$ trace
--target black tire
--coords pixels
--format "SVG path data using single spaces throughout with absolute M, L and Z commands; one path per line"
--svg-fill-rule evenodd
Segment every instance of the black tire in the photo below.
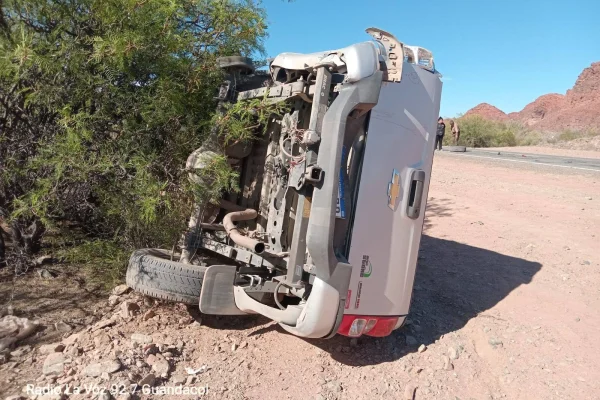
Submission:
M 171 251 L 159 249 L 141 249 L 133 252 L 130 258 L 126 276 L 126 284 L 133 289 L 146 295 L 156 298 L 189 304 L 198 305 L 204 275 L 207 267 L 171 261 Z
M 464 146 L 446 146 L 442 149 L 451 152 L 466 152 L 466 147 Z

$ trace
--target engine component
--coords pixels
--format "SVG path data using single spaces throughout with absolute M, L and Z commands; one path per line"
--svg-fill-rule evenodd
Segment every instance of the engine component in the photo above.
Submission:
M 250 238 L 240 233 L 234 222 L 255 219 L 258 214 L 256 210 L 251 209 L 247 209 L 243 211 L 236 211 L 228 213 L 223 220 L 223 225 L 230 238 L 237 244 L 241 246 L 252 250 L 258 254 L 264 253 L 265 248 L 265 244 L 255 239 Z

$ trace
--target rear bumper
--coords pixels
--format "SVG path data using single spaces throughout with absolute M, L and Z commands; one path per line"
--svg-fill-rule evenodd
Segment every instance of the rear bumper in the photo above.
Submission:
M 234 287 L 234 294 L 236 306 L 243 312 L 261 314 L 277 322 L 287 331 L 297 336 L 309 338 L 322 338 L 331 334 L 335 327 L 341 304 L 343 310 L 343 303 L 337 290 L 325 282 L 317 278 L 314 282 L 309 298 L 305 303 L 297 306 L 289 306 L 284 309 L 277 309 L 261 303 L 251 297 L 240 287 Z

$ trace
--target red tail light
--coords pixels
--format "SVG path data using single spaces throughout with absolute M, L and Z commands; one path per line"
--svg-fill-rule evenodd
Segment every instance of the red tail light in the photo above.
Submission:
M 345 336 L 354 337 L 358 337 L 364 334 L 369 336 L 378 337 L 388 336 L 392 332 L 398 321 L 399 317 L 380 317 L 368 316 L 346 315 L 343 318 L 337 333 Z

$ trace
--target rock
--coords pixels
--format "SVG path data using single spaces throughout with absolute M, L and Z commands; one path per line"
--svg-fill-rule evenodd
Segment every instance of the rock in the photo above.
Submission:
M 75 343 L 79 341 L 81 336 L 79 333 L 75 333 L 62 340 L 62 343 L 67 346 Z
M 163 377 L 167 377 L 170 370 L 170 365 L 168 361 L 160 354 L 156 354 L 154 359 L 152 363 L 148 361 L 148 364 L 152 365 L 152 368 L 158 376 Z
M 125 284 L 121 284 L 123 285 L 119 285 L 114 288 L 113 287 L 112 293 L 113 295 L 120 296 L 127 293 L 132 290 Z
M 61 352 L 65 349 L 65 345 L 61 343 L 52 343 L 54 344 L 49 344 L 40 346 L 39 351 L 42 354 L 48 354 L 56 352 L 60 353 Z
M 177 375 L 172 378 L 173 385 L 181 385 L 185 383 L 186 381 L 186 377 L 181 375 Z
M 496 338 L 490 338 L 488 341 L 489 344 L 492 345 L 495 349 L 498 346 L 503 346 L 503 342 L 500 340 Z
M 82 374 L 91 377 L 97 377 L 102 375 L 102 373 L 113 373 L 119 370 L 122 366 L 120 361 L 116 359 L 112 359 L 114 360 L 110 360 L 104 361 L 99 363 L 91 364 L 85 367 Z
M 120 300 L 119 296 L 115 295 L 110 295 L 108 299 L 108 302 L 109 306 L 115 306 Z
M 66 354 L 72 357 L 76 357 L 80 356 L 83 352 L 83 351 L 80 347 L 76 346 L 70 346 L 63 352 Z
M 10 355 L 11 357 L 15 357 L 17 358 L 22 356 L 26 354 L 31 351 L 31 346 L 27 345 L 26 346 L 22 346 L 11 352 L 10 351 Z
M 63 378 L 58 380 L 57 383 L 62 385 L 63 384 L 67 384 L 73 382 L 75 378 L 72 376 L 67 376 Z
M 37 270 L 39 277 L 43 279 L 54 279 L 56 276 L 57 275 L 53 272 L 52 272 L 45 268 L 43 268 Z
M 126 394 L 122 394 L 116 398 L 118 399 L 116 400 L 130 400 L 132 399 L 132 395 L 129 393 L 124 393 Z
M 159 351 L 158 347 L 154 344 L 153 343 L 151 344 L 145 345 L 143 350 L 146 355 L 148 355 L 157 354 Z
M 405 388 L 404 392 L 403 397 L 405 400 L 413 400 L 415 396 L 416 388 L 416 386 L 412 384 L 408 384 Z
M 447 371 L 450 371 L 454 369 L 454 367 L 449 357 L 445 356 L 443 358 L 444 363 L 443 365 L 443 369 Z
M 144 321 L 146 321 L 152 318 L 157 315 L 153 309 L 150 309 L 143 314 L 142 319 Z
M 111 400 L 112 398 L 112 397 L 109 391 L 105 389 L 98 395 L 97 399 L 100 400 Z
M 52 256 L 48 255 L 42 255 L 44 256 L 37 257 L 33 262 L 34 266 L 39 266 L 50 263 L 52 260 Z
M 231 346 L 231 351 L 234 352 L 237 348 L 238 347 L 236 343 L 233 343 Z
M 154 299 L 148 296 L 144 296 L 143 302 L 145 303 L 143 304 L 149 307 L 153 306 L 155 302 Z
M 185 382 L 186 385 L 190 385 L 194 383 L 196 379 L 196 377 L 194 376 L 188 376 Z
M 49 354 L 46 358 L 43 364 L 43 375 L 57 376 L 63 374 L 66 360 L 65 354 L 61 353 L 54 352 Z
M 449 347 L 448 350 L 448 356 L 451 360 L 455 360 L 458 359 L 459 355 L 457 349 L 456 349 L 453 347 Z
M 8 362 L 10 358 L 10 354 L 7 349 L 5 352 L 0 352 L 0 365 L 2 365 Z
M 328 390 L 333 393 L 339 393 L 343 391 L 343 387 L 342 386 L 339 382 L 334 380 L 335 381 L 331 381 L 324 385 L 326 388 Z
M 54 324 L 56 331 L 63 333 L 67 333 L 72 331 L 73 329 L 70 325 L 62 321 L 59 321 Z
M 406 336 L 406 345 L 409 346 L 414 346 L 418 344 L 418 341 L 413 336 L 407 335 Z
M 155 374 L 151 373 L 146 375 L 139 381 L 138 385 L 142 388 L 145 386 L 153 386 L 156 380 Z
M 147 335 L 138 333 L 131 334 L 131 338 L 132 342 L 136 343 L 145 344 L 150 344 L 154 341 L 153 340 L 152 336 Z
M 427 348 L 428 347 L 423 344 L 421 344 L 418 349 L 419 354 L 420 353 L 423 353 Z
M 15 343 L 31 335 L 38 327 L 38 322 L 33 322 L 26 318 L 19 318 L 12 315 L 12 306 L 7 306 L 9 316 L 8 314 L 0 319 L 0 352 L 11 347 Z
M 199 368 L 195 369 L 190 367 L 186 367 L 185 369 L 189 376 L 190 375 L 195 375 L 199 373 L 203 373 L 210 369 L 211 368 L 206 365 L 203 365 Z
M 121 305 L 121 315 L 124 319 L 128 319 L 130 317 L 134 316 L 135 313 L 139 312 L 140 308 L 136 303 L 128 301 L 124 301 Z
M 112 341 L 109 335 L 105 333 L 101 333 L 94 337 L 94 345 L 98 348 L 104 348 L 104 347 L 109 345 Z

